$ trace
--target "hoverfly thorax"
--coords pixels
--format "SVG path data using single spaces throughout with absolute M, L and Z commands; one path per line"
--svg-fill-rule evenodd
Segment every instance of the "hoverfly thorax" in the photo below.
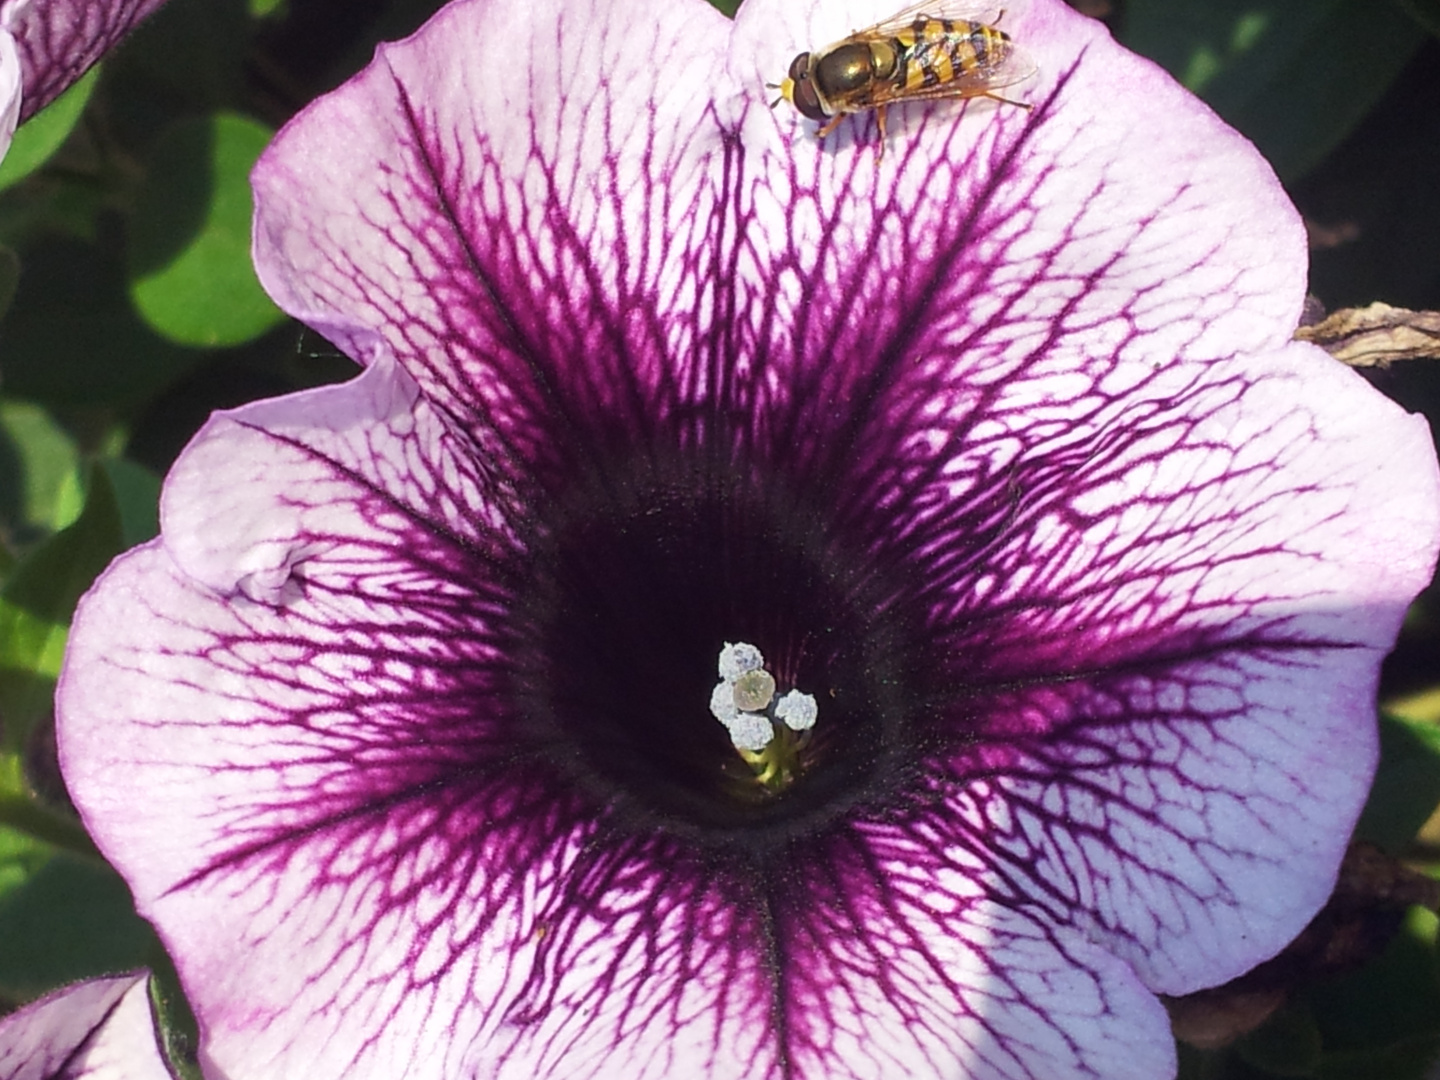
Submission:
M 866 44 L 857 42 L 841 45 L 826 52 L 813 63 L 813 80 L 826 98 L 834 98 L 863 89 L 873 78 L 870 48 Z

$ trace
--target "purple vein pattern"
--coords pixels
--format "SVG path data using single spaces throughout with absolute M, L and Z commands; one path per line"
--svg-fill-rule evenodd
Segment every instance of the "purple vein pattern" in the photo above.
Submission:
M 141 973 L 89 981 L 67 987 L 0 1020 L 0 1076 L 8 1080 L 168 1080 L 170 1074 L 160 1057 L 147 992 L 147 976 Z
M 1438 475 L 1427 429 L 1314 348 L 1290 342 L 1304 295 L 1305 248 L 1298 218 L 1255 150 L 1164 76 L 1055 0 L 1008 10 L 1004 25 L 1037 61 L 1028 111 L 983 99 L 894 108 L 882 161 L 873 116 L 850 118 L 825 140 L 767 89 L 796 54 L 890 15 L 882 0 L 749 0 L 732 25 L 697 0 L 460 0 L 286 127 L 255 170 L 257 268 L 276 301 L 365 365 L 354 381 L 216 415 L 167 478 L 160 539 L 117 560 L 78 612 L 58 701 L 63 760 L 77 805 L 172 950 L 201 1022 L 206 1062 L 229 1080 L 664 1080 L 1162 1078 L 1176 1067 L 1160 993 L 1181 993 L 1228 979 L 1282 948 L 1322 903 L 1373 771 L 1377 665 L 1434 562 Z M 757 643 L 782 683 L 816 695 L 820 715 L 792 788 L 761 793 L 706 708 L 722 642 Z
M 166 0 L 5 0 L 0 5 L 0 33 L 12 37 L 19 59 L 21 74 L 20 121 L 28 119 L 68 88 Z

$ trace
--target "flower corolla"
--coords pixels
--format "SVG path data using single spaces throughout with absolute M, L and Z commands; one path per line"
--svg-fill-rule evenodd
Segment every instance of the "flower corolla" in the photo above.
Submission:
M 1432 566 L 1440 496 L 1428 430 L 1314 347 L 1290 341 L 1303 303 L 1306 251 L 1299 219 L 1256 151 L 1163 73 L 1056 0 L 1006 11 L 1005 28 L 1036 62 L 1024 109 L 978 98 L 892 107 L 881 161 L 874 115 L 858 113 L 829 134 L 766 98 L 794 55 L 891 15 L 878 0 L 748 0 L 732 24 L 698 0 L 458 0 L 284 129 L 255 169 L 257 269 L 274 299 L 365 366 L 354 381 L 217 414 L 178 460 L 164 487 L 161 538 L 117 560 L 79 609 L 57 701 L 63 765 L 77 806 L 170 948 L 201 1024 L 205 1064 L 231 1080 L 938 1077 L 1154 1080 L 1174 1072 L 1174 1048 L 1159 998 L 1222 982 L 1281 949 L 1325 900 L 1375 762 L 1377 665 Z M 734 697 L 747 670 L 767 671 L 793 725 Z M 762 666 L 716 670 L 719 650 L 744 643 Z

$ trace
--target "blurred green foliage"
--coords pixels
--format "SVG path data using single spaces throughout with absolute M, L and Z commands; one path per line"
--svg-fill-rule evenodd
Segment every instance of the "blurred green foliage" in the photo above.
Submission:
M 8 188 L 32 173 L 49 159 L 72 132 L 91 96 L 101 70 L 99 66 L 93 68 L 46 109 L 17 131 L 10 147 L 0 164 L 0 189 Z
M 211 410 L 350 376 L 355 367 L 321 339 L 286 320 L 261 292 L 249 261 L 250 168 L 272 132 L 316 95 L 340 83 L 368 60 L 377 41 L 407 35 L 439 6 L 438 0 L 173 0 L 103 66 L 21 129 L 0 172 L 0 1010 L 71 978 L 145 964 L 167 972 L 160 945 L 132 908 L 123 882 L 99 860 L 70 810 L 56 768 L 50 703 L 72 605 L 114 554 L 156 535 L 159 477 Z M 1440 0 L 1132 0 L 1111 5 L 1110 23 L 1121 40 L 1165 66 L 1259 145 L 1291 188 L 1317 235 L 1314 288 L 1331 306 L 1377 299 L 1440 310 Z M 1440 1044 L 1435 916 L 1413 910 L 1376 963 L 1299 991 L 1268 1022 L 1222 1051 L 1182 1051 L 1182 1076 L 1192 1079 L 1293 1077 L 1420 1079 Z M 1417 856 L 1417 836 L 1440 803 L 1440 729 L 1431 718 L 1384 718 L 1380 777 L 1357 832 L 1394 854 Z M 1386 693 L 1440 687 L 1440 625 L 1426 600 L 1386 674 Z M 1440 385 L 1432 374 L 1399 372 L 1376 377 L 1407 405 L 1440 416 Z M 170 972 L 158 983 L 177 1062 L 194 1052 L 193 1026 Z
M 1284 180 L 1294 180 L 1315 166 L 1366 116 L 1425 41 L 1424 30 L 1399 7 L 1370 0 L 1307 0 L 1303 4 L 1278 0 L 1129 0 L 1126 9 L 1124 41 L 1137 51 L 1158 61 L 1227 120 L 1254 140 Z
M 273 133 L 266 125 L 224 111 L 203 118 L 180 120 L 162 134 L 149 162 L 130 223 L 128 242 L 130 293 L 137 310 L 154 331 L 180 344 L 205 347 L 246 344 L 285 319 L 261 288 L 249 260 L 252 201 L 247 176 Z

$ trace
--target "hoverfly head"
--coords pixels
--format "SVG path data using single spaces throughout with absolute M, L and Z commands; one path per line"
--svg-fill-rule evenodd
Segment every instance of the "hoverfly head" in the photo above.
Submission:
M 821 100 L 814 76 L 815 60 L 811 52 L 799 53 L 792 61 L 787 75 L 780 87 L 781 94 L 804 116 L 812 120 L 824 120 L 829 118 L 829 113 Z

